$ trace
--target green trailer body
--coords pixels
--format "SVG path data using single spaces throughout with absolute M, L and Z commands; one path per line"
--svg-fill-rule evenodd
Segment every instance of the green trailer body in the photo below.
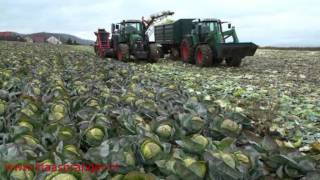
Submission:
M 169 53 L 173 54 L 174 58 L 180 57 L 179 56 L 179 47 L 181 42 L 185 35 L 190 33 L 193 27 L 192 22 L 195 19 L 180 19 L 172 23 L 160 25 L 155 26 L 154 29 L 155 42 L 161 45 L 161 49 L 162 53 Z
M 159 25 L 155 26 L 155 41 L 160 44 L 165 44 L 169 45 L 176 44 L 180 44 L 184 36 L 185 35 L 190 33 L 192 29 L 192 21 L 195 19 L 180 19 L 172 23 L 168 24 Z

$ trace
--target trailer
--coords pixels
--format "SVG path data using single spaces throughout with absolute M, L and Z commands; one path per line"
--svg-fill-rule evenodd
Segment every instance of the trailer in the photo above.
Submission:
M 173 58 L 179 58 L 180 54 L 180 44 L 183 39 L 185 35 L 190 33 L 193 27 L 192 22 L 195 19 L 180 19 L 172 23 L 160 25 L 155 26 L 154 29 L 155 39 L 156 43 L 161 45 L 161 54 L 168 54 L 170 53 Z

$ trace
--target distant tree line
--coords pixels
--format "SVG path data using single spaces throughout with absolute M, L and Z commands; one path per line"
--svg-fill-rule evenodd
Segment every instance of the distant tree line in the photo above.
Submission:
M 69 37 L 66 43 L 66 44 L 71 45 L 79 45 L 79 42 L 78 44 L 76 40 L 73 40 L 70 38 Z

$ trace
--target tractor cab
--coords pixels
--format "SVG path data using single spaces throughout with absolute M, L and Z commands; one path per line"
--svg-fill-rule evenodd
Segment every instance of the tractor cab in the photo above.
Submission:
M 200 42 L 209 42 L 209 40 L 212 44 L 219 43 L 224 43 L 226 42 L 228 38 L 232 37 L 232 42 L 234 43 L 238 43 L 239 41 L 235 30 L 233 26 L 232 28 L 230 23 L 228 26 L 229 30 L 225 31 L 223 31 L 222 25 L 225 23 L 218 19 L 205 19 L 201 20 L 199 19 L 193 21 L 193 25 L 194 27 L 192 32 L 198 36 Z
M 131 41 L 135 41 L 137 39 L 142 41 L 144 38 L 143 24 L 142 23 L 140 20 L 125 20 L 115 25 L 112 25 L 112 32 L 114 33 L 118 33 L 120 38 L 119 40 L 125 42 Z
M 128 22 L 124 22 L 122 25 L 124 32 L 127 34 L 133 33 L 140 34 L 142 33 L 142 25 L 141 21 L 126 21 Z
M 148 57 L 148 48 L 149 41 L 145 34 L 144 27 L 144 26 L 141 20 L 125 20 L 113 26 L 112 31 L 113 29 L 113 37 L 120 43 L 125 43 L 127 44 L 129 49 L 129 53 L 133 55 L 139 59 L 147 59 Z

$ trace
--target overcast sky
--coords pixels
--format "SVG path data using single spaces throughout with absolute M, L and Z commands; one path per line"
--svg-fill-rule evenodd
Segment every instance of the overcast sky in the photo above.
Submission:
M 189 18 L 218 18 L 227 21 L 231 21 L 236 28 L 240 41 L 252 41 L 260 45 L 320 45 L 320 0 L 209 0 L 0 0 L 0 31 L 14 31 L 22 33 L 43 32 L 54 32 L 69 33 L 84 38 L 94 40 L 95 37 L 93 33 L 98 27 L 110 29 L 110 24 L 125 19 L 139 19 L 143 16 L 147 17 L 151 14 L 165 10 L 175 11 L 175 15 L 170 19 Z

